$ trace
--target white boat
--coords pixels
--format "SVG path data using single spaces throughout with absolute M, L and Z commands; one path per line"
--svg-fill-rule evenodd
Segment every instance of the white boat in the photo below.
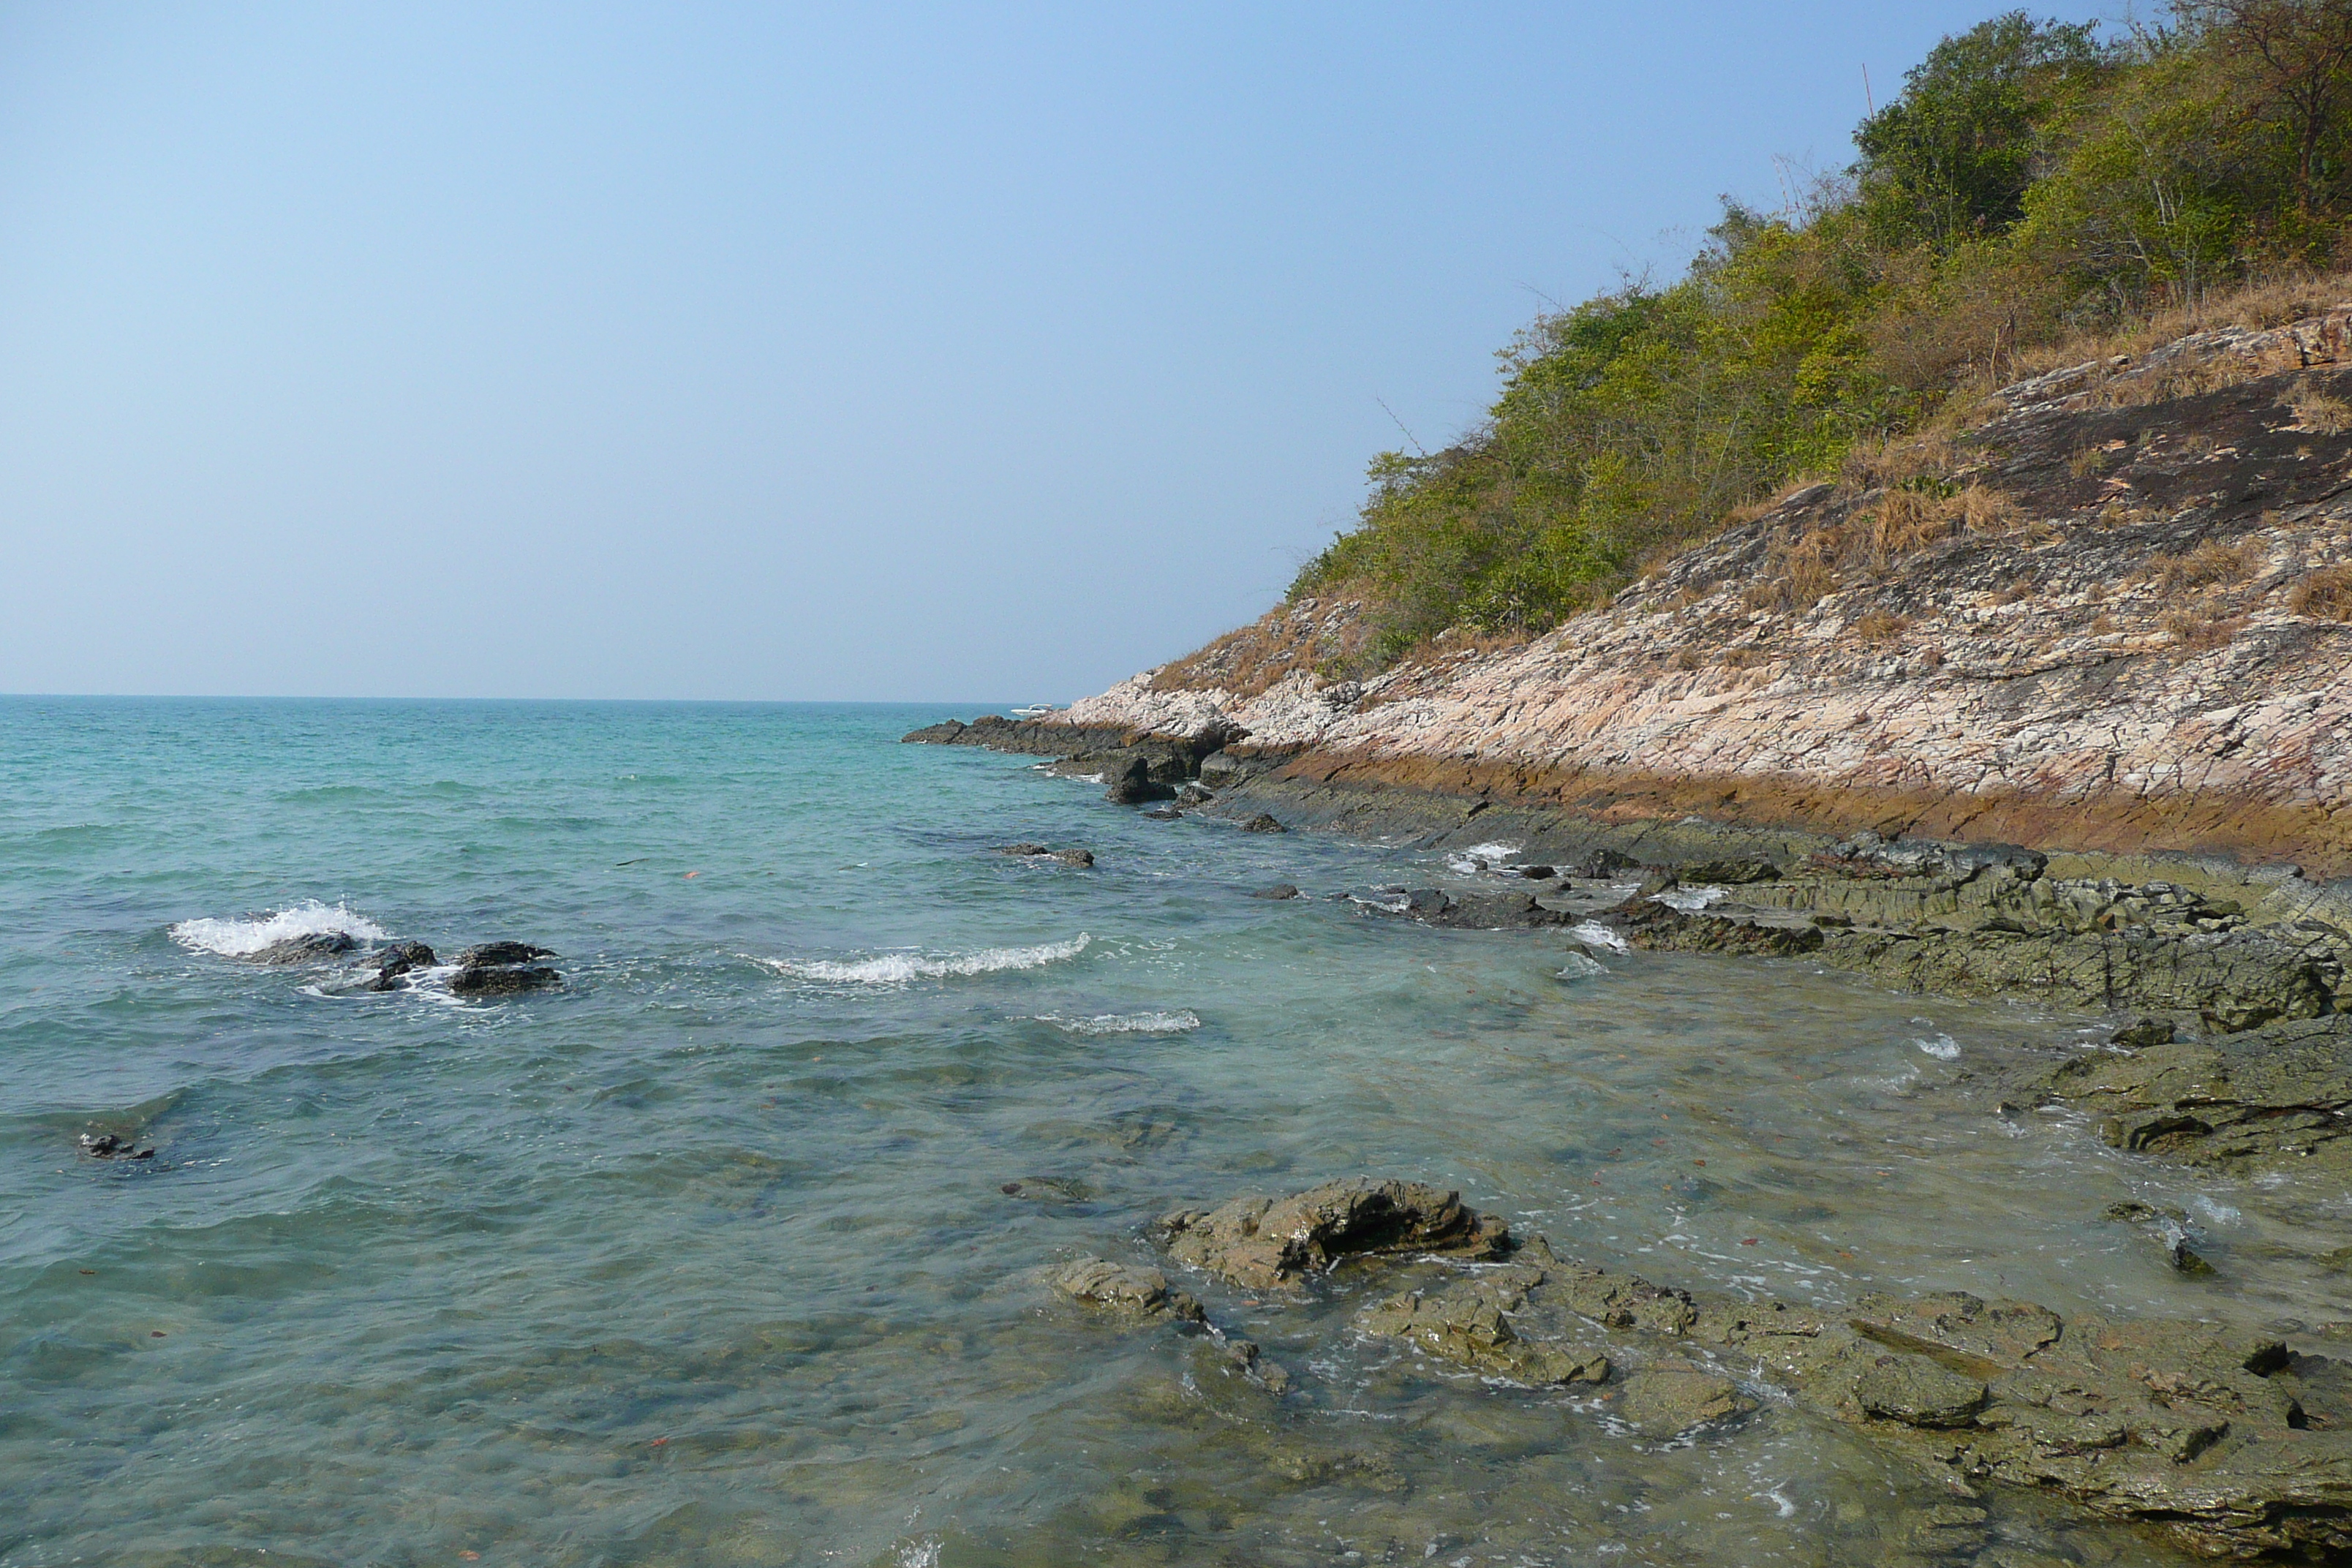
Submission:
M 1037 703 L 1013 708 L 1011 711 L 1013 718 L 1024 720 L 1034 720 L 1061 710 L 1066 706 L 1049 703 Z

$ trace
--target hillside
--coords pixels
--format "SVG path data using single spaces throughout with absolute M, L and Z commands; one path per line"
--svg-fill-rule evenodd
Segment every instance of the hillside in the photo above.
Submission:
M 1543 805 L 1599 824 L 1681 817 L 1840 833 L 1855 827 L 2123 854 L 2168 851 L 2302 864 L 2315 876 L 2352 869 L 2352 364 L 2346 362 L 2352 304 L 2263 331 L 2235 328 L 2189 335 L 2137 358 L 2072 365 L 2002 388 L 1972 426 L 1888 454 L 1879 473 L 1805 486 L 1522 647 L 1431 648 L 1360 683 L 1314 674 L 1314 650 L 1345 642 L 1361 616 L 1348 601 L 1286 604 L 1239 636 L 1081 702 L 1041 729 L 1226 735 L 1229 753 L 1281 763 L 1282 777 L 1329 786 L 1393 785 Z

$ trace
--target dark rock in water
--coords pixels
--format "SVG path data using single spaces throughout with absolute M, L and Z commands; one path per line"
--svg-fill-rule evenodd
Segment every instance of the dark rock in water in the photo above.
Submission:
M 530 944 L 513 942 L 493 942 L 467 948 L 457 954 L 454 963 L 465 968 L 527 963 L 535 959 L 556 955 L 550 950 Z
M 1273 816 L 1259 812 L 1239 824 L 1243 831 L 1256 833 L 1276 833 L 1287 831 Z
M 1183 814 L 1176 805 L 1163 804 L 1143 813 L 1143 816 L 1156 820 L 1171 821 L 1179 819 Z
M 134 1161 L 152 1160 L 156 1151 L 151 1146 L 137 1146 L 134 1140 L 111 1133 L 84 1133 L 78 1138 L 78 1146 L 84 1154 L 96 1159 L 121 1159 Z
M 1256 889 L 1250 896 L 1255 899 L 1274 900 L 1292 900 L 1299 897 L 1299 890 L 1296 886 L 1286 883 L 1277 883 L 1266 888 Z
M 385 993 L 395 989 L 397 979 L 417 970 L 430 967 L 436 963 L 435 952 L 422 942 L 400 942 L 379 950 L 375 955 L 378 964 L 377 974 L 367 989 Z
M 1197 805 L 1208 803 L 1215 798 L 1214 793 L 1196 781 L 1187 781 L 1178 786 L 1176 798 L 1181 805 Z
M 1053 1284 L 1066 1296 L 1115 1317 L 1135 1322 L 1160 1320 L 1198 1324 L 1205 1321 L 1205 1313 L 1197 1299 L 1171 1286 L 1161 1271 L 1088 1257 L 1072 1263 L 1054 1274 Z
M 1226 1360 L 1271 1393 L 1279 1395 L 1286 1392 L 1293 1380 L 1285 1369 L 1263 1356 L 1260 1345 L 1249 1340 L 1231 1337 L 1223 1340 L 1222 1350 Z
M 1759 858 L 1710 860 L 1687 864 L 1675 868 L 1681 882 L 1696 885 L 1742 885 L 1779 879 L 1781 872 L 1770 860 Z
M 460 968 L 448 983 L 452 993 L 460 995 L 488 995 L 518 994 L 555 986 L 561 983 L 560 973 L 551 967 L 508 964 L 500 965 L 476 965 Z
M 246 956 L 246 962 L 264 965 L 286 965 L 350 952 L 358 947 L 357 940 L 345 931 L 310 933 L 288 939 L 269 945 Z
M 1541 906 L 1533 895 L 1517 892 L 1446 896 L 1443 904 L 1433 912 L 1412 911 L 1430 924 L 1456 929 L 1496 930 L 1572 924 L 1577 917 Z
M 1104 798 L 1114 804 L 1129 805 L 1172 798 L 1176 792 L 1171 785 L 1154 777 L 1150 760 L 1141 756 L 1134 756 L 1120 768 L 1106 773 L 1108 784 Z
M 1559 874 L 1555 867 L 1545 864 L 1532 864 L 1506 867 L 1501 868 L 1503 874 L 1517 877 L 1529 880 L 1549 880 Z
M 1091 851 L 1082 848 L 1055 850 L 1043 844 L 1023 842 L 999 847 L 998 852 L 1012 857 L 1026 858 L 1051 858 L 1062 864 L 1078 868 L 1090 868 L 1096 863 Z
M 1574 877 L 1594 879 L 1612 879 L 1622 872 L 1640 868 L 1642 863 L 1634 857 L 1604 847 L 1593 851 L 1574 866 L 1566 868 L 1566 874 Z
M 1642 882 L 1634 896 L 1637 900 L 1651 900 L 1663 893 L 1673 890 L 1679 887 L 1679 879 L 1674 872 L 1668 871 L 1649 876 Z
M 1096 1194 L 1090 1184 L 1078 1179 L 1045 1176 L 1027 1178 L 1001 1184 L 999 1190 L 1006 1195 L 1041 1202 L 1073 1203 L 1088 1201 Z
M 1212 1211 L 1177 1211 L 1162 1217 L 1155 1227 L 1172 1257 L 1252 1289 L 1285 1289 L 1349 1255 L 1391 1253 L 1442 1253 L 1470 1258 L 1499 1257 L 1509 1247 L 1508 1230 L 1501 1222 L 1460 1204 L 1458 1194 L 1417 1183 L 1358 1178 L 1329 1183 L 1279 1201 L 1258 1196 L 1238 1199 Z
M 2169 1021 L 2152 1017 L 2141 1017 L 2116 1030 L 2110 1037 L 2110 1043 L 2130 1048 L 2142 1048 L 2171 1043 L 2177 1035 L 2176 1026 Z

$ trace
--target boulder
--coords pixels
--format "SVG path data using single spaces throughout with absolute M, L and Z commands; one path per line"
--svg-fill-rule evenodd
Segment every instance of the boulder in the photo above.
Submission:
M 113 1133 L 82 1133 L 78 1140 L 78 1147 L 82 1153 L 95 1159 L 121 1159 L 132 1161 L 145 1161 L 152 1158 L 156 1151 L 151 1146 L 139 1146 L 134 1139 Z
M 1499 1257 L 1509 1248 L 1508 1230 L 1503 1223 L 1461 1204 L 1458 1194 L 1414 1182 L 1355 1178 L 1328 1183 L 1282 1200 L 1246 1196 L 1209 1211 L 1181 1210 L 1163 1216 L 1155 1228 L 1172 1258 L 1254 1290 L 1290 1289 L 1349 1256 L 1373 1254 L 1436 1254 L 1483 1258 Z
M 1261 812 L 1243 820 L 1240 825 L 1242 831 L 1255 833 L 1278 833 L 1286 831 L 1283 825 L 1271 816 Z
M 1255 890 L 1250 896 L 1258 900 L 1294 900 L 1300 896 L 1297 887 L 1287 883 L 1277 883 L 1267 887 Z

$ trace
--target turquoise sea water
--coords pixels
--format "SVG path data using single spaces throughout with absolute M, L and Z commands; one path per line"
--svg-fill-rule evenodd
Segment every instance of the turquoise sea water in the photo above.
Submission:
M 1804 964 L 1608 953 L 1595 974 L 1566 934 L 1429 931 L 1321 896 L 1384 880 L 1463 882 L 1441 853 L 1144 818 L 1013 756 L 894 743 L 903 731 L 962 710 L 919 707 L 0 700 L 0 1563 L 1879 1563 L 1935 1491 L 1786 1407 L 1672 1445 L 1638 1441 L 1590 1403 L 1458 1379 L 1348 1331 L 1378 1272 L 1344 1275 L 1305 1308 L 1187 1282 L 1299 1381 L 1277 1402 L 1175 1331 L 1116 1331 L 1053 1300 L 1039 1273 L 1084 1252 L 1148 1261 L 1142 1226 L 1164 1209 L 1364 1172 L 1438 1181 L 1570 1251 L 1675 1284 L 1838 1300 L 1864 1289 L 1957 1287 L 2120 1311 L 2324 1317 L 2326 1287 L 2282 1264 L 2344 1216 L 2293 1187 L 2199 1185 L 2111 1153 L 2066 1121 L 1998 1122 L 1943 1090 L 1971 1068 L 2072 1047 L 2096 1021 L 1891 995 Z M 457 946 L 510 937 L 556 949 L 562 990 L 465 1004 L 438 988 L 342 994 L 336 963 L 259 968 L 232 955 L 264 931 L 328 926 Z M 2126 1195 L 2190 1205 L 2232 1283 L 2200 1289 L 2100 1209 Z M 2163 1562 L 2136 1539 L 1999 1500 L 1992 1547 L 2085 1562 Z M 141 1165 L 77 1152 L 87 1130 L 134 1133 L 158 1151 Z M 1015 838 L 1093 848 L 1091 871 L 993 854 Z M 1247 893 L 1280 879 L 1310 896 L 1270 903 Z

